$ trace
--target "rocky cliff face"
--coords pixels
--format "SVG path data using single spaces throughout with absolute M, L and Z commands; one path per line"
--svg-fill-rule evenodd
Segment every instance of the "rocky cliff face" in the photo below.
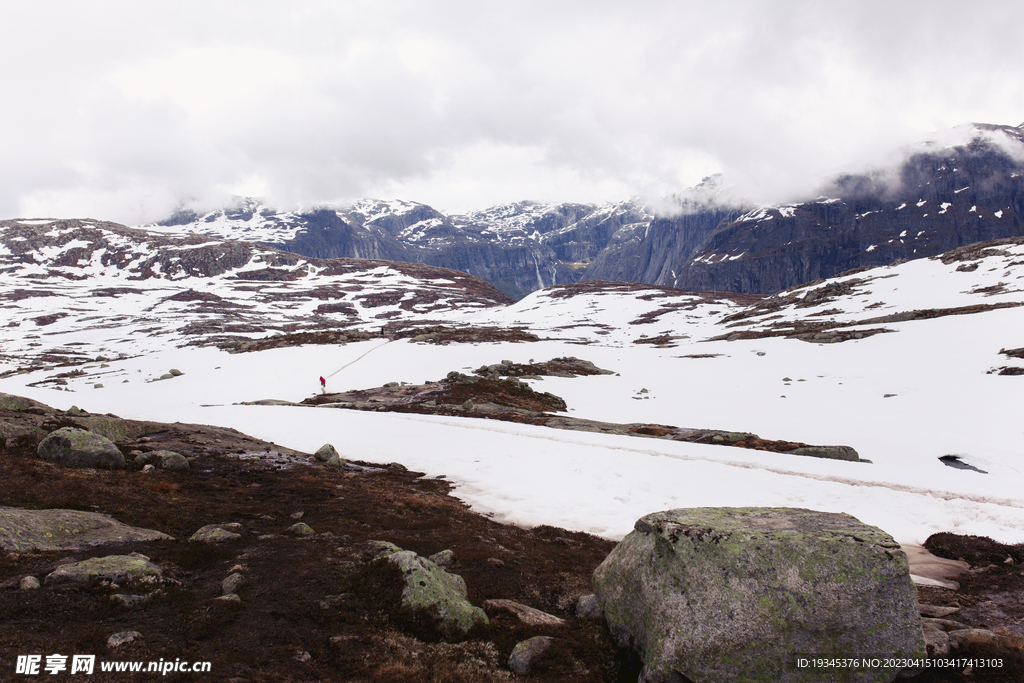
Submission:
M 826 190 L 827 195 L 806 203 L 754 210 L 720 224 L 708 234 L 704 246 L 686 262 L 673 264 L 678 278 L 659 282 L 687 289 L 717 289 L 755 293 L 770 293 L 849 270 L 932 256 L 969 243 L 1024 234 L 1024 149 L 1022 128 L 978 126 L 978 136 L 966 145 L 942 148 L 928 144 L 909 156 L 890 177 L 881 173 L 838 177 Z M 672 220 L 675 227 L 682 231 L 689 216 Z
M 896 168 L 838 177 L 822 189 L 819 197 L 805 202 L 771 207 L 743 206 L 723 198 L 720 178 L 713 177 L 672 200 L 657 213 L 634 200 L 609 205 L 516 203 L 460 215 L 448 215 L 416 202 L 363 200 L 349 207 L 283 213 L 245 199 L 233 207 L 201 215 L 184 210 L 162 223 L 188 231 L 259 242 L 276 248 L 318 258 L 355 257 L 424 263 L 467 272 L 490 282 L 516 299 L 547 286 L 590 280 L 631 281 L 703 291 L 712 290 L 766 294 L 853 269 L 930 256 L 971 242 L 1024 235 L 1024 128 L 977 124 L 963 137 L 968 142 L 950 146 L 927 142 L 910 151 Z

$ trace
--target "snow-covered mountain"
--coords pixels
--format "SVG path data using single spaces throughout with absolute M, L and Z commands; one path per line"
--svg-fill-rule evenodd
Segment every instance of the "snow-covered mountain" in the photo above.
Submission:
M 406 201 L 362 200 L 349 207 L 322 207 L 298 212 L 279 212 L 252 199 L 240 199 L 235 206 L 202 214 L 181 210 L 161 226 L 224 238 L 256 241 L 307 256 L 373 258 L 425 263 L 467 272 L 488 281 L 515 299 L 550 285 L 593 280 L 633 281 L 689 289 L 768 294 L 855 268 L 931 256 L 976 241 L 1024 235 L 1024 128 L 978 124 L 951 132 L 948 142 L 930 142 L 904 151 L 901 162 L 871 171 L 841 175 L 820 188 L 820 196 L 798 203 L 774 206 L 750 206 L 732 195 L 722 177 L 710 177 L 696 187 L 649 207 L 637 199 L 603 206 L 520 202 L 460 215 L 447 215 L 427 205 Z
M 355 257 L 424 263 L 466 272 L 488 281 L 515 299 L 552 284 L 578 281 L 588 265 L 617 231 L 646 226 L 653 217 L 638 202 L 628 201 L 605 206 L 522 202 L 459 215 L 446 215 L 429 206 L 415 202 L 365 199 L 345 207 L 322 207 L 283 213 L 249 198 L 241 198 L 235 205 L 202 214 L 183 210 L 147 229 L 183 231 L 223 238 L 252 241 L 317 258 Z
M 66 410 L 72 405 L 133 418 L 229 426 L 305 453 L 331 442 L 349 458 L 400 463 L 432 476 L 447 475 L 468 504 L 501 520 L 528 525 L 547 523 L 619 538 L 645 513 L 677 507 L 773 505 L 846 512 L 915 544 L 937 530 L 987 535 L 1005 542 L 1024 542 L 1024 439 L 1019 418 L 1024 381 L 1024 238 L 969 245 L 938 257 L 879 267 L 784 291 L 770 297 L 692 292 L 645 284 L 582 282 L 545 288 L 513 303 L 464 274 L 405 264 L 317 260 L 202 236 L 176 237 L 91 221 L 20 221 L 0 223 L 0 392 L 25 395 Z M 434 380 L 505 360 L 524 364 L 569 356 L 588 360 L 612 374 L 521 380 L 566 400 L 565 418 L 753 432 L 766 439 L 852 446 L 866 462 L 849 462 L 661 439 L 558 430 L 536 425 L 452 417 L 268 404 L 300 401 L 320 391 L 318 375 L 337 391 Z M 430 337 L 391 333 L 416 322 L 460 331 L 459 340 L 437 345 Z M 503 337 L 481 333 L 486 330 L 515 331 Z

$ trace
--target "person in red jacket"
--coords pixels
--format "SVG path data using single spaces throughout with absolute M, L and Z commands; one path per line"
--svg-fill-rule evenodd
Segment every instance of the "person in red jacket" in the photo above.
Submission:
M 324 377 L 322 376 L 321 375 L 319 379 L 320 381 L 322 393 L 325 393 L 326 389 L 326 381 Z

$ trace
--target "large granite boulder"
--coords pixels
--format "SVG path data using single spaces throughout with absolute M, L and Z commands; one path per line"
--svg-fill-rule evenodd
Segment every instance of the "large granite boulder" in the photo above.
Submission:
M 124 456 L 114 443 L 105 437 L 85 430 L 68 427 L 64 427 L 53 432 L 40 442 L 36 452 L 40 458 L 66 466 L 73 467 L 108 469 L 122 469 L 127 465 Z
M 594 589 L 612 634 L 621 646 L 637 649 L 645 664 L 639 680 L 644 683 L 747 681 L 782 683 L 827 680 L 868 682 L 893 681 L 900 670 L 876 666 L 825 671 L 796 665 L 798 657 L 854 657 L 911 658 L 925 656 L 922 628 L 906 556 L 891 536 L 848 515 L 782 508 L 693 508 L 658 512 L 643 517 L 593 574 Z

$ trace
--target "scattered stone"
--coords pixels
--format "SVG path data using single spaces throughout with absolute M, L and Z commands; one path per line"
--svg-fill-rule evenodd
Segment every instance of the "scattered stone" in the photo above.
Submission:
M 113 555 L 104 557 L 93 558 L 60 566 L 45 578 L 46 585 L 63 585 L 68 584 L 85 585 L 98 581 L 107 581 L 121 585 L 127 585 L 146 579 L 159 579 L 162 575 L 161 569 L 147 560 L 129 555 Z
M 591 594 L 580 596 L 577 602 L 576 613 L 579 618 L 591 620 L 599 620 L 603 619 L 603 613 L 595 595 Z
M 927 604 L 919 604 L 919 612 L 923 617 L 936 618 L 943 618 L 959 611 L 959 607 L 936 606 Z
M 37 550 L 41 551 L 74 550 L 104 545 L 120 544 L 139 541 L 173 540 L 172 537 L 157 531 L 128 526 L 105 514 L 61 509 L 28 510 L 17 508 L 0 507 L 0 549 L 11 551 Z
M 236 572 L 231 574 L 223 580 L 221 585 L 222 595 L 236 594 L 239 588 L 246 583 L 244 576 L 241 574 Z
M 309 662 L 312 658 L 309 652 L 299 650 L 294 654 L 293 659 L 301 663 Z
M 23 577 L 19 583 L 19 590 L 35 590 L 41 587 L 40 581 L 32 575 Z
M 187 459 L 181 454 L 173 451 L 165 450 L 158 450 L 147 454 L 148 462 L 154 464 L 158 463 L 161 469 L 173 471 L 186 471 L 190 469 L 190 465 Z
M 841 657 L 853 652 L 883 653 L 894 658 L 923 657 L 924 645 L 916 595 L 905 554 L 889 535 L 848 515 L 787 508 L 693 508 L 659 512 L 645 516 L 594 572 L 594 589 L 614 638 L 622 647 L 637 647 L 644 662 L 642 681 L 670 681 L 677 673 L 694 680 L 820 681 L 820 671 L 790 669 L 786 663 L 799 652 Z M 891 681 L 899 670 L 877 668 L 858 681 Z
M 525 675 L 529 672 L 531 662 L 549 649 L 555 639 L 549 636 L 535 636 L 516 644 L 510 656 L 508 664 L 510 670 L 519 675 Z
M 115 444 L 108 438 L 85 430 L 68 427 L 63 427 L 53 432 L 39 443 L 36 454 L 42 459 L 70 467 L 108 469 L 120 469 L 126 466 L 125 458 Z
M 997 634 L 990 630 L 978 628 L 966 628 L 948 632 L 950 650 L 954 652 L 969 646 L 984 645 L 995 643 L 999 638 Z
M 294 536 L 301 537 L 306 537 L 311 536 L 316 533 L 310 526 L 302 522 L 300 522 L 293 525 L 287 529 L 288 533 Z
M 930 658 L 939 658 L 947 656 L 950 652 L 950 639 L 949 634 L 935 627 L 924 627 L 923 632 L 926 651 L 926 655 Z
M 219 596 L 213 599 L 222 601 L 240 603 L 241 601 L 240 596 L 234 593 L 230 593 L 230 594 Z
M 542 611 L 510 600 L 500 599 L 491 599 L 483 602 L 484 610 L 509 612 L 523 624 L 529 626 L 554 627 L 564 626 L 566 622 L 562 619 Z
M 402 551 L 402 549 L 395 544 L 385 541 L 373 540 L 368 542 L 369 549 L 374 553 L 375 559 L 379 558 L 383 556 Z
M 113 649 L 132 642 L 143 637 L 138 631 L 127 631 L 113 634 L 107 639 L 107 647 Z
M 226 524 L 214 524 L 204 526 L 195 532 L 189 539 L 190 542 L 219 543 L 234 540 L 240 538 L 241 534 L 228 529 Z
M 183 372 L 177 369 L 172 368 L 169 372 L 170 376 L 176 377 L 180 376 L 184 374 Z
M 149 596 L 145 595 L 123 594 L 114 594 L 110 596 L 110 600 L 116 605 L 129 609 L 134 609 L 140 607 L 149 600 Z
M 314 457 L 317 461 L 325 462 L 329 461 L 332 457 L 336 456 L 340 458 L 340 455 L 332 444 L 324 444 L 315 452 Z
M 346 465 L 346 461 L 339 455 L 335 454 L 326 461 L 326 465 L 332 467 L 342 467 Z
M 455 561 L 453 550 L 447 549 L 431 555 L 428 559 L 439 567 L 445 567 L 453 565 Z
M 290 514 L 290 518 L 295 520 L 299 520 L 304 516 L 304 512 L 303 511 L 300 511 Z

